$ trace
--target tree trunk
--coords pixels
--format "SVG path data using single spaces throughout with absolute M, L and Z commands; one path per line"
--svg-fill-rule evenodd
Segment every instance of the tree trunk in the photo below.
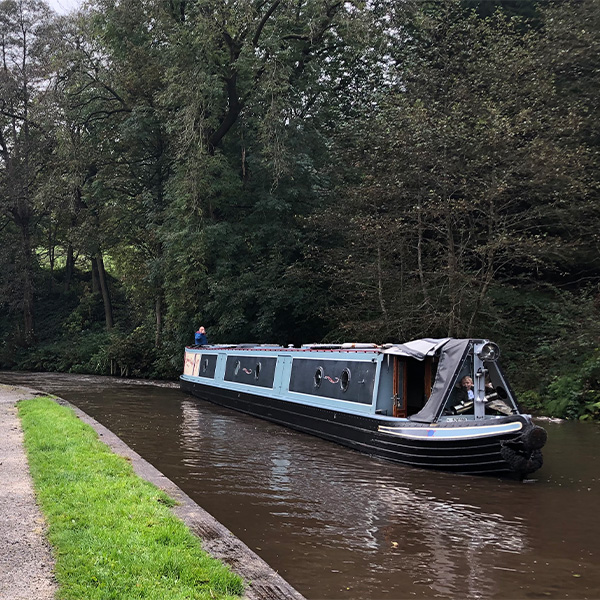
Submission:
M 456 335 L 460 318 L 460 298 L 458 264 L 457 252 L 454 240 L 454 231 L 451 214 L 448 209 L 446 216 L 447 267 L 448 271 L 448 284 L 449 288 L 448 293 L 449 304 L 448 325 L 447 333 L 448 337 L 452 337 Z
M 378 297 L 382 314 L 384 318 L 384 324 L 389 325 L 388 315 L 384 300 L 383 287 L 383 278 L 382 257 L 380 241 L 378 241 L 377 248 L 377 277 Z
M 66 263 L 65 269 L 64 288 L 65 293 L 69 291 L 70 285 L 74 270 L 74 252 L 73 247 L 71 243 L 69 243 L 67 248 Z
M 417 208 L 418 230 L 417 252 L 418 272 L 424 302 L 426 305 L 430 305 L 429 297 L 425 281 L 425 277 L 423 267 L 422 253 L 423 241 L 423 232 L 422 209 L 420 202 Z
M 30 345 L 34 340 L 35 336 L 34 323 L 34 290 L 32 261 L 31 240 L 29 228 L 29 222 L 20 222 L 21 232 L 23 265 L 22 274 L 23 304 L 23 313 L 24 333 L 23 340 L 26 345 Z
M 159 347 L 161 342 L 162 334 L 162 305 L 161 296 L 160 292 L 158 292 L 156 298 L 155 306 L 156 324 L 155 347 Z
M 49 227 L 48 242 L 48 256 L 50 267 L 50 277 L 52 288 L 53 290 L 55 286 L 54 272 L 55 262 L 55 257 L 56 247 L 54 241 L 54 237 L 51 223 Z
M 103 259 L 101 252 L 98 252 L 96 258 L 96 264 L 98 272 L 98 278 L 104 306 L 106 328 L 109 330 L 114 326 L 112 306 L 107 282 Z
M 97 261 L 96 257 L 91 257 L 91 264 L 92 286 L 92 293 L 96 294 L 100 292 L 100 288 L 98 280 L 98 270 Z

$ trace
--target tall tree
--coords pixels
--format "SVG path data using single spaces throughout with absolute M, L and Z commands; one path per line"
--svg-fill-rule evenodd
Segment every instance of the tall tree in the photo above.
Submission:
M 17 266 L 16 275 L 20 286 L 23 321 L 22 338 L 25 343 L 29 343 L 34 339 L 35 325 L 34 317 L 35 269 L 36 265 L 34 232 L 36 211 L 35 204 L 36 191 L 39 187 L 51 138 L 43 105 L 45 83 L 42 57 L 44 29 L 50 18 L 49 8 L 39 0 L 5 0 L 0 5 L 0 48 L 2 55 L 2 64 L 0 76 L 0 160 L 1 214 L 12 222 L 19 234 L 19 251 L 16 255 Z
M 165 34 L 171 42 L 165 53 L 168 64 L 164 101 L 176 147 L 174 175 L 169 184 L 171 218 L 165 232 L 165 247 L 178 251 L 171 264 L 185 265 L 184 275 L 173 279 L 170 295 L 173 314 L 188 320 L 206 318 L 218 325 L 217 334 L 235 339 L 244 336 L 288 340 L 295 333 L 299 340 L 301 327 L 310 328 L 309 318 L 315 296 L 297 285 L 312 286 L 310 279 L 298 279 L 291 267 L 302 258 L 305 231 L 300 217 L 309 213 L 322 199 L 321 163 L 327 161 L 327 139 L 319 127 L 335 113 L 326 114 L 331 99 L 352 94 L 349 84 L 356 75 L 362 54 L 360 39 L 366 28 L 360 20 L 368 11 L 351 3 L 308 1 L 286 3 L 276 2 L 186 3 L 185 18 L 178 9 L 165 26 Z

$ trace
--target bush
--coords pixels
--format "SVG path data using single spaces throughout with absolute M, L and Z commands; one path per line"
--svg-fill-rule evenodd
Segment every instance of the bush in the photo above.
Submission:
M 92 358 L 107 341 L 107 334 L 103 332 L 80 332 L 44 345 L 22 350 L 16 354 L 12 367 L 19 370 L 34 371 L 51 371 L 81 373 L 87 373 L 94 372 Z
M 124 333 L 117 330 L 111 331 L 106 344 L 99 348 L 97 352 L 91 357 L 91 361 L 95 366 L 95 371 L 102 374 L 106 374 L 129 377 L 149 377 L 153 370 L 152 366 L 156 359 L 156 351 L 152 333 L 143 326 L 139 326 L 129 333 Z
M 555 377 L 546 388 L 547 399 L 544 405 L 545 411 L 552 416 L 564 418 L 587 420 L 600 418 L 600 352 L 597 348 L 592 356 L 584 362 L 579 371 L 570 374 Z

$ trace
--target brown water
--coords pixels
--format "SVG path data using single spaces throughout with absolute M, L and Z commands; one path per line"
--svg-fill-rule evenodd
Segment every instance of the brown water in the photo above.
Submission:
M 600 599 L 600 426 L 567 422 L 542 422 L 549 435 L 544 467 L 525 483 L 424 471 L 373 459 L 331 443 L 194 399 L 174 387 L 141 384 L 109 378 L 52 374 L 0 373 L 0 382 L 27 385 L 63 396 L 112 430 L 238 536 L 309 599 L 492 598 L 514 599 L 535 598 Z

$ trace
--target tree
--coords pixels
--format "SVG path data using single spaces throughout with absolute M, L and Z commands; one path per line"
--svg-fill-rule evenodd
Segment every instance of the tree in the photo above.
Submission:
M 169 185 L 169 213 L 163 239 L 167 251 L 170 317 L 187 321 L 208 320 L 222 340 L 250 336 L 254 339 L 300 340 L 302 326 L 310 330 L 309 315 L 314 319 L 315 295 L 306 290 L 312 288 L 311 280 L 298 277 L 294 265 L 301 261 L 305 234 L 302 218 L 322 202 L 321 161 L 327 162 L 327 139 L 319 127 L 334 114 L 327 105 L 336 96 L 348 97 L 353 91 L 346 88 L 364 51 L 360 48 L 361 19 L 368 11 L 353 7 L 350 3 L 311 1 L 292 3 L 276 2 L 186 3 L 183 18 L 180 5 L 164 25 L 167 84 L 163 98 L 176 153 Z M 352 75 L 343 72 L 351 65 Z
M 353 150 L 341 154 L 360 177 L 344 171 L 352 185 L 340 187 L 341 214 L 335 210 L 326 224 L 339 230 L 344 242 L 335 259 L 334 289 L 341 295 L 340 282 L 355 300 L 346 312 L 336 306 L 341 329 L 353 329 L 356 322 L 377 339 L 424 335 L 465 336 L 492 329 L 494 286 L 534 275 L 547 254 L 543 250 L 545 237 L 538 220 L 554 201 L 547 195 L 563 156 L 549 145 L 550 124 L 545 118 L 549 99 L 554 95 L 550 78 L 539 69 L 532 48 L 534 34 L 522 33 L 518 22 L 499 13 L 485 20 L 463 9 L 459 2 L 416 5 L 412 20 L 404 29 L 396 28 L 392 32 L 405 31 L 404 39 L 397 39 L 393 85 L 374 94 L 361 120 L 339 142 Z
M 44 78 L 42 55 L 44 30 L 50 17 L 49 9 L 45 4 L 36 0 L 6 0 L 0 4 L 0 40 L 2 55 L 2 69 L 0 77 L 0 154 L 1 168 L 0 179 L 1 197 L 0 214 L 11 222 L 19 235 L 19 250 L 15 256 L 17 266 L 15 274 L 19 282 L 21 293 L 20 303 L 23 317 L 22 341 L 27 344 L 33 340 L 35 331 L 34 314 L 35 271 L 36 265 L 34 236 L 36 209 L 35 200 L 43 175 L 46 157 L 53 142 L 44 107 L 44 94 L 47 83 Z

